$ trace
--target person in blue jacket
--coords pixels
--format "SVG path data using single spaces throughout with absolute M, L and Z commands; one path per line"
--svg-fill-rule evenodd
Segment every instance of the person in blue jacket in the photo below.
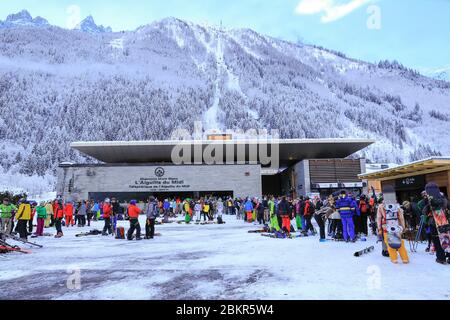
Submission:
M 345 241 L 348 242 L 350 241 L 355 242 L 356 238 L 355 237 L 355 231 L 354 227 L 353 216 L 357 213 L 356 209 L 357 209 L 356 201 L 347 195 L 347 193 L 344 189 L 341 193 L 339 198 L 336 203 L 336 208 L 340 214 L 343 228 L 343 236 Z

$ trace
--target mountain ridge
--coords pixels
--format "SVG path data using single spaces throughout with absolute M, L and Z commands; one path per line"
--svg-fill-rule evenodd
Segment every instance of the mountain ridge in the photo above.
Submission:
M 192 129 L 195 121 L 201 121 L 206 129 L 280 129 L 281 138 L 375 138 L 378 143 L 359 154 L 375 162 L 404 162 L 435 155 L 450 154 L 450 145 L 446 132 L 450 118 L 450 83 L 428 78 L 395 62 L 382 61 L 377 64 L 360 61 L 317 46 L 293 43 L 260 34 L 250 29 L 226 29 L 201 25 L 174 18 L 168 18 L 125 32 L 88 33 L 58 28 L 9 28 L 0 30 L 0 106 L 0 165 L 7 171 L 43 175 L 54 170 L 59 162 L 68 160 L 77 162 L 92 161 L 70 149 L 69 143 L 76 140 L 167 140 L 176 128 Z M 34 129 L 32 136 L 21 124 Z M 41 128 L 43 122 L 49 125 Z

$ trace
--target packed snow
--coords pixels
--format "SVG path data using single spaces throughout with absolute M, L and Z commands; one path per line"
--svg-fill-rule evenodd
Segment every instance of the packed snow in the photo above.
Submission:
M 103 222 L 94 222 L 92 227 L 63 229 L 65 236 L 61 239 L 46 237 L 36 240 L 45 247 L 37 249 L 23 245 L 33 251 L 27 255 L 17 253 L 0 256 L 0 299 L 17 299 L 25 296 L 29 299 L 74 299 L 78 300 L 105 299 L 231 299 L 235 300 L 246 299 L 301 299 L 346 299 L 429 300 L 450 298 L 450 285 L 448 281 L 448 267 L 434 263 L 435 257 L 425 252 L 425 245 L 419 245 L 418 253 L 410 253 L 410 265 L 393 265 L 389 259 L 381 256 L 381 244 L 376 244 L 376 237 L 370 237 L 367 242 L 350 243 L 332 242 L 320 243 L 317 237 L 290 239 L 274 239 L 247 232 L 258 229 L 257 225 L 244 223 L 233 216 L 224 216 L 226 224 L 222 225 L 166 224 L 155 228 L 163 235 L 152 240 L 133 241 L 117 240 L 112 237 L 95 236 L 76 238 L 75 234 L 88 231 L 93 228 L 102 229 Z M 376 251 L 356 259 L 352 253 L 372 245 L 376 246 Z M 118 223 L 128 229 L 128 221 Z M 54 233 L 53 228 L 45 231 Z

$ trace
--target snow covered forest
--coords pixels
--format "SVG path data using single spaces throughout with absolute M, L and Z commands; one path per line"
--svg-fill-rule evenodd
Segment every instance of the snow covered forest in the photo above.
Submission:
M 203 121 L 206 128 L 248 129 L 252 128 L 279 129 L 282 138 L 375 138 L 378 142 L 361 154 L 374 162 L 403 162 L 433 155 L 450 154 L 448 130 L 450 123 L 450 83 L 426 77 L 395 62 L 383 61 L 377 64 L 354 60 L 340 53 L 314 46 L 283 41 L 259 34 L 251 30 L 226 30 L 216 27 L 199 25 L 171 18 L 143 26 L 134 31 L 114 32 L 102 27 L 97 30 L 91 17 L 87 29 L 69 30 L 52 26 L 23 12 L 0 23 L 0 167 L 6 173 L 33 176 L 52 176 L 61 161 L 92 161 L 69 149 L 70 142 L 84 140 L 129 140 L 168 139 L 175 128 L 184 128 L 193 131 L 193 121 Z

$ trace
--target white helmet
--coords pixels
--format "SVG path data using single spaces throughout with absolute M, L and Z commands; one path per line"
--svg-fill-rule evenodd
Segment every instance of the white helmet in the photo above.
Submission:
M 104 202 L 106 203 L 110 203 L 112 201 L 108 198 L 106 198 Z

